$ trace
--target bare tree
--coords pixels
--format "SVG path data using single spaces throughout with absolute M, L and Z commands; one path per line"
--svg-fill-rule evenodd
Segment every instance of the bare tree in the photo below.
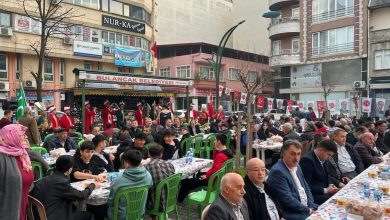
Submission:
M 253 118 L 251 114 L 251 110 L 252 106 L 253 98 L 256 95 L 262 94 L 265 87 L 269 86 L 273 78 L 273 74 L 269 72 L 266 72 L 259 68 L 253 67 L 253 65 L 242 65 L 240 72 L 236 76 L 238 81 L 241 82 L 244 88 L 244 92 L 247 94 L 246 99 L 247 110 L 246 111 L 246 121 L 247 125 L 246 136 L 246 159 L 249 160 L 252 156 L 252 143 L 253 139 L 252 136 Z M 240 161 L 236 158 L 236 163 Z M 240 152 L 237 148 L 236 152 Z M 239 155 L 238 153 L 235 155 Z
M 331 92 L 334 91 L 335 87 L 336 80 L 335 78 L 331 78 L 329 75 L 321 73 L 321 83 L 322 91 L 325 103 L 323 115 L 324 113 L 325 115 L 326 122 L 330 120 L 330 112 L 328 108 L 328 104 L 327 99 Z
M 54 36 L 63 35 L 69 36 L 74 34 L 72 30 L 73 25 L 75 24 L 67 23 L 72 17 L 74 19 L 83 15 L 75 15 L 75 9 L 72 7 L 67 8 L 62 4 L 64 0 L 21 0 L 21 3 L 26 16 L 31 19 L 37 22 L 40 26 L 40 39 L 34 42 L 30 42 L 30 47 L 35 53 L 38 59 L 38 68 L 36 72 L 32 71 L 30 72 L 36 81 L 37 89 L 37 101 L 42 102 L 42 94 L 43 72 L 45 58 L 47 58 L 50 50 L 49 39 Z

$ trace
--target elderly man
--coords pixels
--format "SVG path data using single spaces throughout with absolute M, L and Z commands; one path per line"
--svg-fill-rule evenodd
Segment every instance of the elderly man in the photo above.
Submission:
M 282 131 L 284 132 L 285 136 L 283 138 L 284 141 L 288 140 L 292 140 L 294 139 L 298 141 L 301 141 L 301 137 L 293 130 L 293 127 L 291 123 L 284 123 L 282 127 Z
M 327 170 L 330 177 L 333 182 L 337 185 L 339 185 L 338 180 L 343 184 L 347 183 L 351 179 L 355 177 L 364 170 L 364 166 L 359 154 L 358 153 L 355 148 L 348 143 L 346 143 L 346 139 L 347 133 L 344 129 L 336 129 L 333 133 L 333 139 L 337 146 L 337 153 L 331 158 L 327 164 Z
M 244 181 L 242 177 L 238 174 L 234 173 L 228 173 L 224 175 L 221 181 L 220 192 L 217 196 L 215 200 L 210 206 L 206 214 L 205 219 L 210 220 L 225 220 L 232 219 L 243 220 L 247 220 L 251 219 L 248 212 L 248 208 L 245 201 L 243 197 L 245 193 L 244 186 Z
M 348 133 L 346 137 L 346 142 L 350 144 L 352 146 L 354 146 L 358 141 L 360 137 L 363 133 L 368 132 L 368 131 L 367 127 L 363 126 L 358 126 L 360 127 L 357 127 L 353 133 Z
M 340 189 L 331 183 L 327 171 L 326 173 L 325 165 L 328 161 L 337 151 L 337 147 L 335 143 L 331 140 L 322 140 L 315 149 L 311 151 L 304 155 L 300 161 L 301 168 L 307 182 L 310 188 L 314 198 L 315 204 L 322 204 Z
M 383 158 L 378 155 L 373 149 L 375 141 L 375 138 L 373 134 L 369 132 L 367 132 L 362 134 L 359 141 L 355 144 L 354 148 L 356 149 L 360 156 L 362 160 L 365 167 L 366 168 L 373 164 L 377 164 L 383 162 Z
M 30 145 L 39 145 L 41 142 L 40 136 L 36 120 L 32 117 L 31 112 L 31 108 L 28 106 L 27 105 L 24 109 L 24 115 L 20 118 L 19 118 L 18 122 L 23 125 L 27 127 L 28 129 L 26 132 Z
M 56 131 L 58 133 L 45 145 L 44 145 L 47 149 L 49 151 L 59 148 L 65 148 L 66 152 L 68 152 L 73 149 L 75 150 L 76 149 L 76 145 L 72 138 L 68 137 L 67 131 L 65 128 L 61 128 Z
M 283 145 L 281 152 L 281 158 L 272 168 L 270 172 L 266 183 L 269 185 L 272 193 L 277 196 L 276 198 L 280 205 L 284 215 L 284 218 L 297 220 L 306 219 L 318 206 L 314 201 L 310 188 L 306 182 L 299 164 L 302 149 L 302 145 L 297 140 L 288 140 Z
M 244 198 L 247 204 L 249 212 L 249 216 L 251 220 L 278 220 L 282 218 L 282 213 L 278 203 L 276 202 L 275 197 L 271 192 L 268 185 L 265 183 L 266 171 L 265 165 L 263 161 L 258 158 L 252 158 L 247 162 L 246 167 L 247 174 L 244 179 L 245 184 L 244 188 L 246 192 Z

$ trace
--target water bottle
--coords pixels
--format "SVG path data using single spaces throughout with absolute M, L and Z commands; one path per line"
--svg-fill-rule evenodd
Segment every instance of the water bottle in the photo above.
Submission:
M 189 162 L 189 157 L 190 151 L 189 149 L 186 153 L 184 160 L 185 160 L 185 164 L 188 164 Z
M 371 195 L 371 190 L 368 188 L 364 188 L 364 196 L 366 199 L 370 199 Z
M 188 158 L 188 163 L 191 164 L 192 164 L 193 160 L 193 150 L 194 149 L 190 148 Z
M 377 188 L 378 189 L 375 189 L 374 193 L 374 197 L 375 201 L 379 201 L 378 202 L 382 200 L 382 194 L 383 196 L 382 190 Z

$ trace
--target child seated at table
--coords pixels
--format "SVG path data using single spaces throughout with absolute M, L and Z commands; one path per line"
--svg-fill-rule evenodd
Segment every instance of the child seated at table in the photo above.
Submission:
M 91 159 L 94 153 L 95 147 L 94 143 L 90 141 L 84 141 L 76 152 L 74 156 L 74 168 L 72 172 L 71 177 L 72 182 L 80 180 L 89 179 L 93 179 L 100 182 L 104 181 L 103 177 L 102 177 L 98 175 L 106 170 L 102 169 L 99 169 L 98 165 L 95 161 Z

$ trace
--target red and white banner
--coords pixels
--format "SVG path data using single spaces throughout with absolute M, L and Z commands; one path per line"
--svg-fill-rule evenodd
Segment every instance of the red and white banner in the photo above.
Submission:
M 304 101 L 297 101 L 297 104 L 300 111 L 303 111 L 304 109 Z
M 325 101 L 321 100 L 322 101 L 317 101 L 317 108 L 319 112 L 324 112 L 325 108 Z
M 220 85 L 219 86 L 219 97 L 221 97 L 223 92 L 224 87 Z
M 328 110 L 332 112 L 334 112 L 336 109 L 336 101 L 334 100 L 329 100 L 327 104 L 328 104 Z
M 377 113 L 378 111 L 381 115 L 382 111 L 384 114 L 385 108 L 385 101 L 387 101 L 383 98 L 376 98 L 376 107 Z
M 307 109 L 311 108 L 310 107 L 314 110 L 315 105 L 314 107 L 314 101 L 307 101 Z
M 363 112 L 367 113 L 371 111 L 371 108 L 372 100 L 373 99 L 369 98 L 364 97 L 363 99 L 362 97 L 362 112 Z
M 246 103 L 247 93 L 241 93 L 240 104 L 241 104 L 245 105 Z
M 264 108 L 264 97 L 262 96 L 258 96 L 257 99 L 257 107 L 261 109 Z
M 273 109 L 273 106 L 274 98 L 267 98 L 268 107 L 268 111 L 269 110 Z
M 287 109 L 290 113 L 292 110 L 292 106 L 294 103 L 294 101 L 292 100 L 287 100 Z
M 283 109 L 283 104 L 284 100 L 282 99 L 277 99 L 277 109 Z
M 227 96 L 231 96 L 230 95 L 232 89 L 226 87 L 225 89 L 225 93 Z
M 234 102 L 237 102 L 239 97 L 239 91 L 238 90 L 234 90 L 234 97 L 233 95 Z

